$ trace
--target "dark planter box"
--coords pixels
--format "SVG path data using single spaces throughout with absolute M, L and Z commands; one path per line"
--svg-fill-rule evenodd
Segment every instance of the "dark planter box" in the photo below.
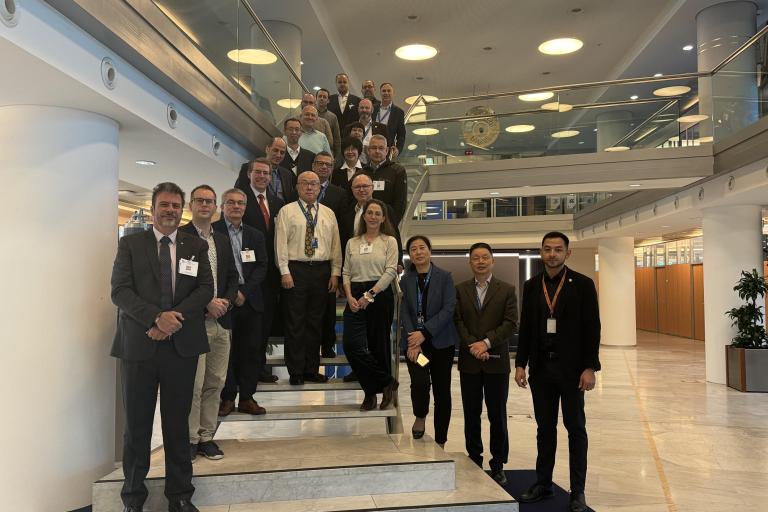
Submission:
M 749 349 L 726 346 L 727 386 L 743 392 L 768 392 L 768 349 Z

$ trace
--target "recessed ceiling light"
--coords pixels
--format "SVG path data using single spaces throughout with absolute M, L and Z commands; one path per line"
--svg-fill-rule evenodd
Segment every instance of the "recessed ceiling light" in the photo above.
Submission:
M 557 138 L 567 138 L 576 136 L 580 134 L 581 133 L 577 130 L 562 130 L 564 131 L 559 131 L 551 134 L 552 137 Z
M 500 193 L 496 191 L 493 191 L 488 194 L 492 196 L 496 196 L 500 195 Z
M 414 104 L 419 97 L 420 96 L 416 95 L 414 96 L 410 96 L 404 99 L 405 103 L 410 105 Z M 427 102 L 433 102 L 438 100 L 439 98 L 429 95 L 422 95 L 423 100 Z
M 598 128 L 594 128 L 593 131 L 594 132 L 598 132 Z
M 418 145 L 416 144 L 409 144 L 407 148 L 412 151 L 416 149 L 417 149 Z
M 672 226 L 668 225 L 662 225 L 661 228 L 669 228 Z
M 234 62 L 256 65 L 266 65 L 271 64 L 277 61 L 277 56 L 267 50 L 261 49 L 235 49 L 227 52 L 227 57 Z
M 438 53 L 437 49 L 431 46 L 422 44 L 413 44 L 400 47 L 395 50 L 395 55 L 401 59 L 414 61 L 425 60 L 432 58 Z
M 640 97 L 637 95 L 633 95 L 629 97 L 631 98 L 629 99 L 634 100 L 636 100 Z
M 687 86 L 670 86 L 668 87 L 661 88 L 653 91 L 653 94 L 657 96 L 666 97 L 675 96 L 685 94 L 691 91 L 691 88 Z
M 540 106 L 542 110 L 565 112 L 572 110 L 573 106 L 569 104 L 557 102 L 550 102 L 552 103 L 547 103 Z
M 283 98 L 285 99 L 280 99 L 276 102 L 278 106 L 288 109 L 293 109 L 298 107 L 301 103 L 301 99 L 295 99 Z
M 681 123 L 697 123 L 705 120 L 709 118 L 709 115 L 699 114 L 697 115 L 687 115 L 679 117 L 677 121 Z
M 706 143 L 712 143 L 713 141 L 713 136 L 704 136 L 706 137 L 701 137 L 695 140 L 697 141 L 697 142 L 701 144 Z
M 629 184 L 629 187 L 636 188 L 641 187 L 641 184 L 634 183 L 636 184 Z
M 304 61 L 300 61 L 300 65 L 304 65 Z
M 423 127 L 425 128 L 418 128 L 414 129 L 412 133 L 416 135 L 428 136 L 433 135 L 439 133 L 439 130 L 435 128 Z
M 604 151 L 609 152 L 617 152 L 628 151 L 630 148 L 627 146 L 612 146 L 614 147 L 609 147 L 604 149 Z
M 156 165 L 156 162 L 155 161 L 147 160 L 136 160 L 135 163 L 139 165 L 146 166 L 152 166 Z
M 519 95 L 518 98 L 523 101 L 531 102 L 542 101 L 552 98 L 555 94 L 553 92 L 545 91 L 547 92 L 532 93 Z
M 322 88 L 321 87 L 316 85 L 316 86 L 313 87 L 313 90 L 318 91 Z
M 538 49 L 541 53 L 549 55 L 562 55 L 572 53 L 579 50 L 583 47 L 583 43 L 581 40 L 574 38 L 558 38 L 544 42 L 539 45 Z
M 656 73 L 652 76 L 655 77 L 661 77 L 664 75 L 661 73 Z
M 694 46 L 690 44 L 683 46 L 682 50 L 683 49 L 685 51 L 689 51 L 693 50 Z
M 522 133 L 531 131 L 535 129 L 535 125 L 520 124 L 522 125 L 512 125 L 505 128 L 505 131 L 512 133 Z
M 586 143 L 583 141 L 579 141 L 578 144 L 581 144 L 579 145 Z

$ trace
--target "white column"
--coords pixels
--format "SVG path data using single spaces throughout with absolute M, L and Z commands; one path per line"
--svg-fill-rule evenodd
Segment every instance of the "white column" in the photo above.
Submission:
M 630 133 L 631 130 L 632 112 L 624 110 L 620 111 L 610 111 L 601 113 L 596 116 L 597 133 L 597 151 L 604 151 L 606 148 L 614 146 L 620 140 Z M 623 143 L 619 145 L 629 145 Z
M 91 483 L 114 469 L 115 361 L 108 355 L 115 327 L 116 311 L 110 300 L 110 276 L 117 243 L 118 125 L 112 120 L 90 112 L 46 106 L 0 106 L 0 140 L 5 141 L 0 156 L 0 172 L 3 176 L 0 198 L 5 214 L 0 217 L 3 256 L 0 276 L 3 292 L 3 369 L 0 373 L 0 402 L 3 408 L 3 463 L 0 472 L 0 493 L 3 510 L 24 510 L 46 512 L 78 509 L 91 503 Z
M 703 209 L 705 336 L 706 381 L 715 383 L 726 384 L 725 346 L 729 344 L 736 333 L 725 313 L 732 308 L 740 306 L 743 302 L 733 290 L 742 270 L 756 269 L 763 276 L 761 216 L 761 205 L 738 205 Z
M 634 237 L 615 237 L 600 240 L 598 248 L 599 260 L 599 303 L 601 324 L 602 328 L 601 341 L 603 345 L 628 346 L 636 346 L 635 274 L 634 251 Z
M 700 124 L 700 136 L 711 136 L 714 124 L 714 136 L 719 139 L 734 133 L 758 120 L 758 95 L 756 65 L 756 46 L 752 46 L 712 78 L 699 78 L 699 112 L 712 118 Z M 699 71 L 710 71 L 756 33 L 757 5 L 751 1 L 729 1 L 707 7 L 696 15 L 697 37 L 697 67 Z

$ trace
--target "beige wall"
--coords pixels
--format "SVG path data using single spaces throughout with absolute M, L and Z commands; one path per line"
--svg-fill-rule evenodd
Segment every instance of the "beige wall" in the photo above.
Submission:
M 597 274 L 595 271 L 595 255 L 597 252 L 597 248 L 573 248 L 571 257 L 568 259 L 567 264 L 570 268 L 591 278 L 597 285 Z

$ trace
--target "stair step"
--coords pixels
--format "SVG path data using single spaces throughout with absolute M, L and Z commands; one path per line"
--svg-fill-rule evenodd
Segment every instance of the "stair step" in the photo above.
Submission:
M 360 386 L 358 382 L 351 382 L 347 383 L 340 379 L 330 379 L 325 383 L 306 382 L 302 385 L 292 385 L 286 380 L 282 380 L 275 383 L 259 383 L 257 389 L 257 393 L 270 392 L 288 392 L 311 391 L 329 391 L 352 390 L 361 390 Z
M 320 366 L 333 366 L 350 365 L 345 355 L 339 355 L 334 358 L 320 358 Z M 268 356 L 266 362 L 267 366 L 286 366 L 285 358 L 281 356 Z
M 296 420 L 319 419 L 358 418 L 380 418 L 393 417 L 397 416 L 397 410 L 392 407 L 383 410 L 377 409 L 370 411 L 361 411 L 358 404 L 337 404 L 333 405 L 303 405 L 281 406 L 270 406 L 264 415 L 253 415 L 235 412 L 225 417 L 218 417 L 221 422 L 250 421 Z

